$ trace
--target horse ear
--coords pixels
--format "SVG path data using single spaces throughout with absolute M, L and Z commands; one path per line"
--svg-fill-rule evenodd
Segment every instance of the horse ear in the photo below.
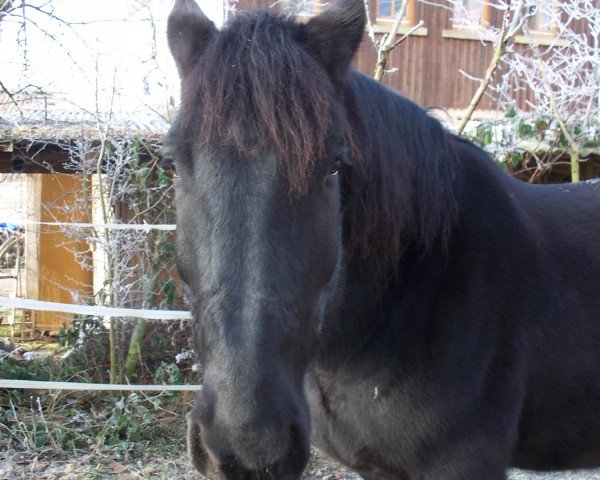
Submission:
M 192 68 L 212 36 L 217 32 L 215 25 L 206 16 L 199 7 L 194 0 L 176 0 L 168 19 L 167 28 L 167 34 L 169 47 L 176 63 L 180 77 L 183 78 Z
M 363 37 L 366 21 L 366 16 L 364 0 L 338 0 L 330 5 L 320 14 L 309 20 L 304 27 L 304 34 L 301 40 L 307 49 L 328 72 L 333 80 L 337 82 L 342 81 Z

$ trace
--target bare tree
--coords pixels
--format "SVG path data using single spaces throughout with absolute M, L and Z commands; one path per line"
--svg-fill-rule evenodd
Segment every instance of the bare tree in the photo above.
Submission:
M 507 114 L 504 119 L 479 126 L 478 133 L 483 143 L 493 143 L 496 153 L 504 158 L 521 160 L 523 151 L 536 160 L 531 180 L 535 181 L 565 155 L 570 159 L 572 181 L 580 181 L 579 164 L 590 152 L 598 152 L 600 113 L 598 94 L 600 87 L 600 0 L 562 0 L 558 2 L 540 2 L 536 0 L 524 0 L 514 1 L 499 0 L 489 5 L 504 12 L 500 27 L 476 25 L 472 30 L 480 33 L 483 39 L 494 41 L 495 49 L 485 74 L 481 79 L 473 78 L 480 83 L 456 132 L 462 134 L 483 95 L 490 95 Z M 516 104 L 516 93 L 530 91 L 530 97 L 525 106 Z M 536 32 L 532 20 L 540 17 L 546 24 L 544 33 Z M 515 42 L 518 35 L 520 46 Z
M 0 20 L 1 22 L 5 15 L 6 15 L 12 11 L 14 7 L 13 6 L 14 0 L 0 0 Z
M 384 75 L 385 75 L 390 55 L 395 48 L 408 38 L 410 34 L 422 27 L 424 22 L 420 21 L 412 27 L 398 39 L 398 34 L 403 21 L 406 15 L 409 0 L 402 0 L 400 7 L 396 13 L 394 21 L 388 33 L 378 38 L 374 31 L 373 24 L 370 13 L 370 0 L 364 0 L 367 18 L 367 28 L 369 36 L 377 52 L 377 60 L 373 77 L 378 81 L 382 81 Z
M 83 175 L 82 191 L 77 204 L 58 199 L 53 207 L 73 213 L 76 209 L 90 222 L 105 224 L 122 222 L 141 223 L 173 223 L 172 190 L 168 173 L 157 165 L 157 136 L 152 142 L 137 134 L 136 126 L 119 123 L 124 119 L 129 122 L 130 114 L 122 114 L 119 121 L 115 116 L 124 110 L 119 95 L 127 87 L 129 95 L 134 88 L 129 81 L 118 83 L 119 71 L 115 68 L 112 76 L 101 73 L 101 60 L 86 32 L 93 22 L 64 20 L 52 1 L 28 1 L 0 0 L 0 20 L 11 21 L 10 39 L 5 34 L 4 45 L 12 42 L 13 50 L 18 51 L 22 78 L 9 84 L 0 71 L 0 88 L 18 108 L 23 108 L 23 98 L 34 90 L 41 91 L 29 74 L 37 67 L 29 62 L 29 53 L 35 46 L 31 32 L 39 33 L 81 70 L 96 57 L 95 65 L 85 73 L 95 104 L 84 106 L 69 102 L 60 93 L 52 98 L 59 106 L 58 113 L 67 107 L 70 118 L 81 118 L 81 126 L 69 130 L 70 142 L 60 142 L 60 148 L 68 150 L 73 173 Z M 163 308 L 173 301 L 174 282 L 165 271 L 171 265 L 174 249 L 169 232 L 117 230 L 102 227 L 81 229 L 65 226 L 62 231 L 69 237 L 83 240 L 94 252 L 102 252 L 105 261 L 95 267 L 104 269 L 104 284 L 93 293 L 92 298 L 82 298 L 78 292 L 72 292 L 74 302 L 92 302 L 103 305 L 136 308 Z M 147 75 L 135 87 L 147 110 L 152 110 L 154 118 L 168 119 L 171 88 L 160 67 L 158 40 L 162 27 L 156 25 L 151 0 L 138 0 L 121 13 L 123 20 L 133 20 L 148 33 L 147 48 L 128 62 Z M 144 319 L 135 324 L 111 318 L 109 328 L 111 382 L 119 382 L 131 378 L 140 359 L 140 347 L 147 325 Z M 60 125 L 52 120 L 44 129 L 52 137 L 55 128 L 57 137 L 62 134 Z M 74 252 L 85 268 L 92 268 L 88 252 Z M 78 39 L 78 49 L 66 48 L 65 43 Z M 164 90 L 161 102 L 152 103 L 160 88 Z M 134 120 L 140 121 L 139 112 Z
M 569 156 L 571 169 L 571 181 L 578 182 L 580 177 L 580 162 L 588 153 L 586 149 L 594 145 L 597 149 L 600 121 L 599 91 L 600 87 L 600 0 L 563 0 L 559 2 L 540 2 L 528 7 L 551 23 L 554 37 L 548 46 L 539 45 L 535 34 L 526 23 L 523 27 L 523 33 L 531 45 L 526 51 L 516 51 L 503 59 L 504 69 L 503 81 L 496 90 L 501 104 L 508 110 L 516 106 L 508 87 L 510 81 L 517 89 L 527 88 L 531 90 L 533 99 L 527 102 L 528 111 L 519 112 L 519 117 L 533 125 L 540 120 L 544 122 L 543 135 L 536 138 L 545 144 L 545 148 L 551 148 Z M 538 129 L 528 130 L 534 140 Z M 584 24 L 585 30 L 575 27 Z
M 527 9 L 524 1 L 522 1 L 511 2 L 498 6 L 502 9 L 503 13 L 499 29 L 489 26 L 485 32 L 487 40 L 492 38 L 494 43 L 494 52 L 486 71 L 468 106 L 456 131 L 457 135 L 461 135 L 490 84 L 495 73 L 503 58 L 509 50 L 515 36 L 522 28 L 528 17 Z M 464 8 L 463 4 L 460 5 Z

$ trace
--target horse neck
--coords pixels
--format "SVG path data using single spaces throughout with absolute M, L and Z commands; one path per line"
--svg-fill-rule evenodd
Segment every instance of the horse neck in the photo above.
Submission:
M 336 371 L 357 368 L 361 365 L 372 365 L 376 356 L 383 355 L 381 366 L 392 358 L 407 365 L 417 362 L 423 353 L 414 350 L 426 345 L 427 323 L 423 320 L 432 317 L 430 310 L 435 303 L 435 294 L 442 283 L 447 254 L 444 248 L 435 248 L 425 251 L 416 244 L 407 248 L 397 267 L 389 264 L 384 268 L 385 260 L 368 256 L 355 255 L 348 257 L 337 296 L 329 311 L 323 326 L 316 366 L 325 371 Z M 385 360 L 385 351 L 394 350 L 394 355 Z
M 381 262 L 381 269 L 396 268 L 408 250 L 423 252 L 443 245 L 449 236 L 455 220 L 457 204 L 455 195 L 457 188 L 456 160 L 453 148 L 454 141 L 437 120 L 430 118 L 422 108 L 365 76 L 355 72 L 349 76 L 346 96 L 346 107 L 352 128 L 355 159 L 351 174 L 344 184 L 344 199 L 346 247 L 350 254 L 369 257 Z
M 336 301 L 332 304 L 323 327 L 322 344 L 316 364 L 322 366 L 344 365 L 364 352 L 377 356 L 382 350 L 371 350 L 369 343 L 392 342 L 389 348 L 402 348 L 407 352 L 425 343 L 426 322 L 418 320 L 431 317 L 427 309 L 436 303 L 432 296 L 442 281 L 449 250 L 449 241 L 456 224 L 461 184 L 459 169 L 454 150 L 455 140 L 437 121 L 429 117 L 422 108 L 361 74 L 354 73 L 349 76 L 346 105 L 359 153 L 344 188 L 344 231 L 346 254 L 345 270 Z M 410 332 L 411 341 L 407 341 L 406 332 Z M 418 321 L 406 322 L 409 316 Z

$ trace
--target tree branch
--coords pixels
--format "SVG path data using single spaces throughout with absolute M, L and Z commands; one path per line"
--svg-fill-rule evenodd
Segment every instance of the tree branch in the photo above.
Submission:
M 473 96 L 456 131 L 456 135 L 461 135 L 476 109 L 489 85 L 502 57 L 505 55 L 508 46 L 516 33 L 522 26 L 525 20 L 526 16 L 523 11 L 524 5 L 522 0 L 515 10 L 510 20 L 510 7 L 506 8 L 503 14 L 502 23 L 495 49 L 491 60 L 487 68 L 483 79 Z
M 538 54 L 537 61 L 539 65 L 541 74 L 541 80 L 549 99 L 552 110 L 563 134 L 570 146 L 571 150 L 570 154 L 571 178 L 571 182 L 576 183 L 580 181 L 579 154 L 579 146 L 569 131 L 561 114 L 553 91 L 548 81 L 545 66 Z
M 20 116 L 23 117 L 23 112 L 20 107 L 14 96 L 2 82 L 0 79 L 0 90 L 4 92 L 9 98 L 11 102 L 12 102 L 19 112 Z
M 378 58 L 374 75 L 374 80 L 381 81 L 385 73 L 385 69 L 387 65 L 389 56 L 393 50 L 403 39 L 397 42 L 396 41 L 396 37 L 407 9 L 409 0 L 403 0 L 400 9 L 396 15 L 394 23 L 389 33 L 383 36 L 379 44 L 378 52 Z

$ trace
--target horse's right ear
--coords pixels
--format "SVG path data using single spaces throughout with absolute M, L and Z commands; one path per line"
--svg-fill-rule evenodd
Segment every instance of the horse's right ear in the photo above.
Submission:
M 363 37 L 366 21 L 366 14 L 364 0 L 338 0 L 325 8 L 323 12 L 309 20 L 305 25 L 301 26 L 301 41 L 307 49 L 327 71 L 334 82 L 341 82 Z
M 206 16 L 199 7 L 194 0 L 176 0 L 168 19 L 167 30 L 168 44 L 177 66 L 181 78 L 187 75 L 194 65 L 212 36 L 217 32 L 215 25 Z

